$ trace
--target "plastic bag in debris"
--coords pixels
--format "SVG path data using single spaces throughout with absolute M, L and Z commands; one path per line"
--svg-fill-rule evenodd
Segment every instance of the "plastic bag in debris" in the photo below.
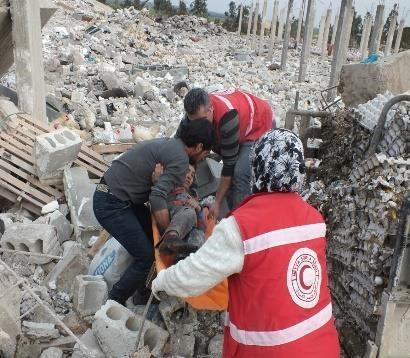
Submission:
M 127 251 L 116 239 L 111 237 L 104 245 L 95 256 L 90 264 L 88 274 L 91 275 L 102 275 L 107 283 L 109 291 L 116 282 L 117 282 L 133 260 L 132 256 Z

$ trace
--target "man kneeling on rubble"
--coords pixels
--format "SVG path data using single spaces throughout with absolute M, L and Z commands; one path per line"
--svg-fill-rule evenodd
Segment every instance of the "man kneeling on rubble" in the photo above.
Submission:
M 117 240 L 135 259 L 109 293 L 109 298 L 124 305 L 127 299 L 137 291 L 141 299 L 140 304 L 144 304 L 150 293 L 146 288 L 146 280 L 154 259 L 154 250 L 152 238 L 151 214 L 145 203 L 149 201 L 152 212 L 162 233 L 168 228 L 170 221 L 167 205 L 167 198 L 169 193 L 183 182 L 190 162 L 198 162 L 208 155 L 214 140 L 214 132 L 211 124 L 205 119 L 190 123 L 183 131 L 179 139 L 171 138 L 162 138 L 141 142 L 115 160 L 98 185 L 93 198 L 94 212 L 97 219 L 104 229 Z M 152 185 L 152 174 L 155 167 L 159 162 L 164 168 L 164 172 L 156 183 Z
M 200 295 L 228 277 L 229 295 L 228 311 L 226 315 L 223 356 L 241 358 L 255 357 L 296 358 L 339 358 L 340 352 L 337 332 L 335 328 L 328 282 L 325 251 L 326 226 L 320 213 L 302 199 L 299 193 L 304 185 L 305 169 L 302 143 L 293 132 L 283 129 L 268 131 L 257 141 L 251 150 L 251 186 L 253 194 L 216 226 L 211 236 L 197 252 L 167 269 L 160 272 L 152 284 L 152 290 L 155 295 L 164 290 L 168 295 L 179 297 L 191 297 Z

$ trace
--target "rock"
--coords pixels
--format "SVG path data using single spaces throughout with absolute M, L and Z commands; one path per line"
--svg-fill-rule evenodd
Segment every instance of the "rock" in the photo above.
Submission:
M 52 347 L 43 351 L 40 357 L 41 358 L 62 358 L 63 356 L 63 352 L 60 348 Z
M 48 323 L 42 323 L 27 321 L 23 321 L 22 325 L 22 329 L 26 336 L 30 338 L 42 341 L 48 341 L 52 339 L 57 338 L 60 336 L 58 329 L 56 329 L 54 324 Z
M 55 200 L 51 202 L 42 207 L 41 214 L 43 215 L 51 213 L 59 209 L 59 205 L 57 201 Z
M 152 85 L 148 82 L 140 78 L 137 78 L 135 82 L 134 93 L 135 97 L 139 97 L 143 98 L 148 92 L 152 92 L 154 90 L 153 89 Z
M 222 357 L 223 343 L 223 335 L 221 334 L 219 334 L 214 337 L 213 337 L 209 343 L 208 348 L 208 352 L 212 357 L 213 358 L 217 358 Z

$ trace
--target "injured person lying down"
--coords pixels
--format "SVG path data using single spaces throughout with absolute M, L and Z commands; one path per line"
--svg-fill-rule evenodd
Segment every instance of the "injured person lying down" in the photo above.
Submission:
M 202 209 L 199 203 L 199 198 L 191 189 L 195 176 L 195 168 L 190 164 L 184 182 L 181 186 L 175 188 L 168 196 L 167 201 L 170 218 L 170 224 L 157 246 L 162 257 L 169 255 L 174 263 L 186 257 L 191 253 L 196 251 L 205 243 L 205 238 Z M 163 170 L 161 165 L 157 163 L 153 176 L 153 182 L 157 181 Z

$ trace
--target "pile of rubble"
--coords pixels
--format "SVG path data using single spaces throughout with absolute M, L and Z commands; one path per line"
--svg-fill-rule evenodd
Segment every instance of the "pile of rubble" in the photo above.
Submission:
M 81 136 L 90 143 L 133 142 L 147 138 L 173 134 L 183 113 L 183 97 L 189 88 L 200 86 L 212 90 L 227 88 L 240 88 L 266 99 L 272 104 L 279 124 L 284 120 L 286 110 L 294 105 L 296 91 L 300 91 L 301 107 L 318 107 L 317 95 L 323 84 L 327 82 L 330 69 L 329 61 L 311 57 L 306 82 L 297 83 L 301 48 L 289 50 L 287 72 L 269 70 L 267 65 L 280 60 L 281 46 L 275 47 L 272 59 L 255 56 L 251 48 L 251 40 L 224 31 L 219 27 L 203 19 L 190 16 L 175 16 L 163 22 L 154 22 L 145 10 L 121 9 L 108 14 L 100 12 L 90 5 L 92 0 L 67 0 L 63 5 L 57 0 L 58 9 L 43 30 L 43 41 L 47 98 L 49 106 L 61 113 L 68 113 L 69 122 L 59 119 L 55 126 L 69 125 L 82 132 Z M 11 72 L 0 81 L 8 87 L 15 88 L 15 75 Z M 264 54 L 268 53 L 268 39 L 265 38 Z
M 336 321 L 344 347 L 351 356 L 363 356 L 367 340 L 375 341 L 377 326 L 382 310 L 382 292 L 389 284 L 392 257 L 398 232 L 398 222 L 401 208 L 409 192 L 410 182 L 410 135 L 410 106 L 398 104 L 390 110 L 381 140 L 377 147 L 376 153 L 368 157 L 366 155 L 372 133 L 384 105 L 393 95 L 386 93 L 363 105 L 357 110 L 341 111 L 323 125 L 324 130 L 333 135 L 323 135 L 324 141 L 321 151 L 323 155 L 323 166 L 319 174 L 320 181 L 311 183 L 304 196 L 321 210 L 326 218 L 328 230 L 328 257 L 331 289 L 335 311 Z

